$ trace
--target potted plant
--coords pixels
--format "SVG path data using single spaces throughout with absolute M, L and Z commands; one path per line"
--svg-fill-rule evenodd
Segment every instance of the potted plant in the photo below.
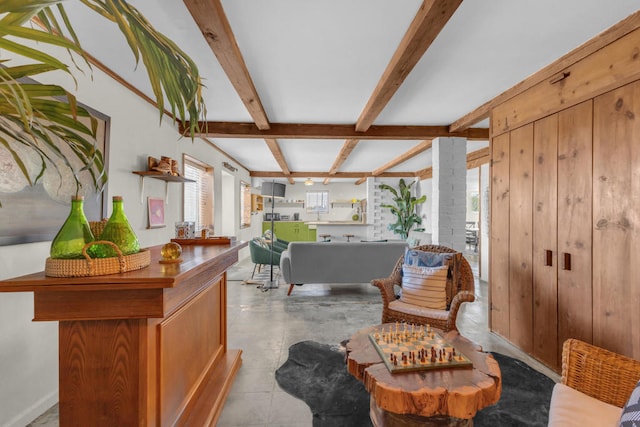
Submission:
M 421 225 L 422 219 L 416 212 L 418 206 L 426 201 L 426 195 L 417 198 L 411 194 L 411 188 L 415 182 L 414 181 L 407 185 L 403 179 L 400 179 L 398 189 L 386 184 L 380 184 L 379 189 L 388 191 L 392 193 L 395 205 L 387 204 L 381 204 L 381 208 L 388 208 L 396 217 L 396 222 L 392 224 L 388 224 L 387 228 L 396 234 L 400 235 L 402 239 L 407 239 L 409 232 L 414 225 Z
M 88 57 L 82 48 L 64 8 L 61 0 L 20 0 L 0 2 L 0 48 L 24 59 L 25 64 L 13 65 L 11 60 L 3 59 L 0 69 L 0 91 L 3 101 L 0 117 L 0 148 L 7 152 L 30 185 L 35 185 L 42 177 L 46 169 L 52 168 L 60 175 L 64 167 L 74 176 L 77 191 L 81 185 L 77 175 L 83 171 L 89 171 L 96 189 L 100 191 L 106 180 L 102 153 L 95 147 L 95 120 L 88 111 L 78 106 L 74 95 L 58 85 L 35 83 L 32 77 L 50 71 L 61 71 L 72 75 L 71 69 L 80 70 L 78 61 L 72 55 L 81 58 L 87 68 L 91 68 Z M 192 139 L 198 130 L 198 121 L 205 110 L 201 94 L 202 83 L 196 65 L 177 45 L 153 28 L 139 12 L 124 0 L 77 0 L 95 12 L 98 19 L 106 19 L 118 26 L 134 55 L 136 62 L 143 60 L 161 117 L 167 108 L 175 119 L 190 127 Z M 40 43 L 66 48 L 70 54 L 69 64 L 36 48 Z M 26 158 L 37 159 L 38 171 L 28 171 Z

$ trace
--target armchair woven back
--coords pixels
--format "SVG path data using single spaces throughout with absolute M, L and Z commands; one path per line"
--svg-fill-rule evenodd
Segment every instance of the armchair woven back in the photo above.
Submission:
M 459 285 L 457 288 L 461 291 L 467 291 L 473 294 L 475 288 L 473 272 L 468 261 L 462 255 L 461 260 L 459 279 Z M 422 245 L 410 248 L 427 252 L 444 253 L 456 253 L 457 251 L 449 247 L 438 245 Z M 404 262 L 404 254 L 398 260 L 390 276 L 397 279 L 397 283 L 401 283 L 402 266 Z

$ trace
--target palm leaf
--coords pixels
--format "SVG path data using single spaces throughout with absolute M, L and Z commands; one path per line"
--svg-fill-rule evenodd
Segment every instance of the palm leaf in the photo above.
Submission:
M 84 109 L 78 106 L 74 96 L 61 87 L 54 85 L 41 85 L 23 80 L 48 71 L 60 70 L 73 76 L 68 65 L 58 58 L 31 47 L 33 42 L 61 47 L 68 49 L 70 61 L 79 69 L 71 52 L 81 55 L 90 69 L 90 64 L 69 18 L 60 0 L 1 0 L 0 5 L 0 50 L 6 50 L 27 60 L 26 65 L 12 66 L 5 60 L 0 60 L 0 147 L 8 151 L 18 167 L 31 185 L 39 181 L 47 168 L 52 168 L 61 176 L 60 164 L 70 170 L 79 188 L 78 174 L 87 170 L 98 190 L 106 181 L 103 155 L 96 147 L 95 135 L 98 122 Z M 165 103 L 174 121 L 179 120 L 183 126 L 188 122 L 192 140 L 199 129 L 199 120 L 206 110 L 202 97 L 202 82 L 196 65 L 177 45 L 160 33 L 133 7 L 124 0 L 80 0 L 80 3 L 94 11 L 99 18 L 111 21 L 119 28 L 134 55 L 136 65 L 141 61 L 145 66 L 161 118 L 165 113 Z M 13 144 L 31 151 L 40 161 L 40 166 L 32 176 Z M 40 28 L 24 26 L 32 19 Z M 90 118 L 89 126 L 80 121 L 81 117 Z

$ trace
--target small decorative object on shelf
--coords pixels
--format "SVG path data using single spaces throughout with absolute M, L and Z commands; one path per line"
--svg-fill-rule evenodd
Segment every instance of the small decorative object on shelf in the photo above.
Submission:
M 162 246 L 161 250 L 161 254 L 162 258 L 159 262 L 163 264 L 173 264 L 182 262 L 181 256 L 182 252 L 182 248 L 179 243 L 174 242 L 170 242 Z
M 148 160 L 148 171 L 155 171 L 163 174 L 175 176 L 181 176 L 178 166 L 178 161 L 169 157 L 165 156 L 161 156 L 161 159 L 159 161 L 155 158 L 149 155 Z
M 175 222 L 175 237 L 179 239 L 191 239 L 195 238 L 195 223 L 192 221 L 186 221 L 182 222 Z
M 236 239 L 231 237 L 225 236 L 211 236 L 207 238 L 186 238 L 188 239 L 175 238 L 170 241 L 178 243 L 182 245 L 224 245 L 229 244 Z
M 92 233 L 88 222 L 83 210 L 83 206 L 84 200 L 82 196 L 73 196 L 71 200 L 71 212 L 52 242 L 50 250 L 50 257 L 56 259 L 78 259 L 83 258 L 82 251 L 86 244 L 94 241 L 94 237 Z
M 123 200 L 121 196 L 113 196 L 113 209 L 112 214 L 99 238 L 102 240 L 113 242 L 119 249 L 123 255 L 128 255 L 136 253 L 140 251 L 140 246 L 136 235 L 130 225 L 124 211 L 123 204 Z M 89 252 L 92 257 L 102 258 L 114 257 L 118 255 L 110 245 L 99 244 L 101 245 L 95 245 L 90 248 Z

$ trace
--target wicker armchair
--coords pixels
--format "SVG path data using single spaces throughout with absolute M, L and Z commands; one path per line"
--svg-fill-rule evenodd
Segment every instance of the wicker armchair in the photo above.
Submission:
M 418 311 L 429 312 L 427 316 L 415 314 L 415 311 L 407 312 L 394 310 L 389 307 L 390 303 L 396 300 L 396 296 L 393 285 L 402 286 L 402 267 L 404 260 L 404 255 L 397 262 L 389 278 L 372 280 L 371 284 L 379 288 L 383 302 L 382 323 L 396 322 L 405 322 L 415 324 L 428 324 L 444 331 L 457 330 L 456 322 L 459 309 L 463 302 L 474 302 L 474 279 L 472 270 L 467 260 L 461 256 L 458 292 L 452 299 L 449 310 L 437 310 L 423 309 Z M 424 251 L 442 253 L 456 253 L 456 250 L 441 245 L 424 245 L 413 248 Z
M 609 404 L 619 407 L 623 407 L 629 398 L 640 377 L 640 361 L 635 360 L 627 357 L 576 339 L 568 339 L 563 343 L 562 362 L 562 383 L 576 390 Z

